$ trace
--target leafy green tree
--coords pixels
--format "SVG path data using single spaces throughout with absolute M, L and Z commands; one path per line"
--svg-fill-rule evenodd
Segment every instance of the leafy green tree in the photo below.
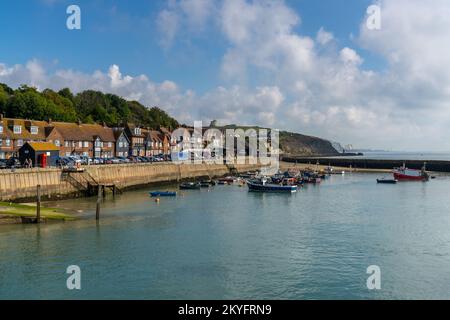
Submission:
M 86 123 L 105 123 L 109 126 L 116 126 L 128 122 L 155 129 L 159 126 L 167 127 L 173 129 L 178 126 L 178 122 L 164 111 L 158 107 L 148 108 L 136 101 L 128 101 L 114 94 L 105 94 L 101 92 L 92 90 L 87 90 L 74 95 L 67 87 L 58 92 L 48 89 L 40 92 L 35 88 L 24 85 L 15 90 L 4 84 L 0 84 L 0 112 L 5 114 L 7 117 L 32 119 L 37 120 L 45 120 L 52 119 L 58 121 L 74 122 L 80 120 Z
M 9 97 L 9 95 L 1 85 L 0 88 L 0 112 L 1 114 L 5 114 L 6 112 L 6 108 Z
M 56 107 L 55 111 L 53 115 L 49 114 L 48 115 L 50 118 L 52 115 L 54 120 L 69 122 L 74 122 L 78 120 L 78 116 L 72 101 L 64 96 L 61 95 L 49 89 L 45 89 L 42 94 L 47 99 L 49 103 L 53 102 Z
M 62 89 L 57 93 L 61 96 L 68 99 L 72 102 L 74 101 L 74 96 L 70 89 L 69 88 L 66 88 Z

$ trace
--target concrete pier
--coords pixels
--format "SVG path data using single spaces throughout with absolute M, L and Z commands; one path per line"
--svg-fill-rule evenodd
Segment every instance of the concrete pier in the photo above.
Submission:
M 363 159 L 341 158 L 303 158 L 285 157 L 282 161 L 290 163 L 309 164 L 314 165 L 318 164 L 323 165 L 330 165 L 334 167 L 340 167 L 358 169 L 368 169 L 387 170 L 391 170 L 396 167 L 401 167 L 404 163 L 408 168 L 421 170 L 425 162 L 427 171 L 440 172 L 450 172 L 450 161 L 440 161 L 432 160 L 428 161 L 420 160 L 395 160 L 373 159 Z
M 148 185 L 154 183 L 173 182 L 200 177 L 219 177 L 230 173 L 230 166 L 219 164 L 203 164 L 199 165 L 191 164 L 157 163 L 141 163 L 137 164 L 104 165 L 94 166 L 86 166 L 83 173 L 67 173 L 60 169 L 16 169 L 14 173 L 9 170 L 0 170 L 0 201 L 24 201 L 36 199 L 36 186 L 41 185 L 41 195 L 43 199 L 57 199 L 86 196 L 89 185 L 92 181 L 104 185 L 114 185 L 121 190 Z M 244 172 L 259 169 L 260 165 L 243 164 L 232 167 L 239 172 Z

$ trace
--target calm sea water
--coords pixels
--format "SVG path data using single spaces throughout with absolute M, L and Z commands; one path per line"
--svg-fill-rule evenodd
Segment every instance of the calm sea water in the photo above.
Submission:
M 370 151 L 364 152 L 364 156 L 354 157 L 347 157 L 354 159 L 365 159 L 388 160 L 422 160 L 424 161 L 431 160 L 450 161 L 450 153 L 439 152 L 393 152 L 395 151 L 389 152 L 383 152 Z
M 81 221 L 37 226 L 0 226 L 0 298 L 5 299 L 73 299 L 120 299 L 371 299 L 450 299 L 450 204 L 448 197 L 450 178 L 443 176 L 427 183 L 403 183 L 396 185 L 377 185 L 374 180 L 380 176 L 351 174 L 333 177 L 319 186 L 308 186 L 295 195 L 248 193 L 246 188 L 235 186 L 218 186 L 209 191 L 193 191 L 175 199 L 163 199 L 159 205 L 149 198 L 146 190 L 126 193 L 115 201 L 110 199 L 103 204 L 102 219 L 98 227 L 93 219 L 95 200 L 85 199 L 66 201 L 54 205 L 81 211 Z M 77 264 L 82 269 L 82 291 L 66 290 L 66 267 Z M 381 269 L 382 290 L 370 292 L 366 286 L 368 265 L 378 265 Z

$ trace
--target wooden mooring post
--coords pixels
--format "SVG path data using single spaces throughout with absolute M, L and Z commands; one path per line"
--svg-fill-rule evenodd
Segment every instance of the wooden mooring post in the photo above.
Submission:
M 104 186 L 98 185 L 98 195 L 96 209 L 96 220 L 99 221 L 100 219 L 100 207 L 102 195 L 102 187 L 103 187 L 104 190 Z
M 41 185 L 37 185 L 37 198 L 36 215 L 36 223 L 39 224 L 41 220 Z

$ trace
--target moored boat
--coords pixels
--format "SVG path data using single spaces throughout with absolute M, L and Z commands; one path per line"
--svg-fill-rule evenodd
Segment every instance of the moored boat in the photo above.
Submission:
M 247 184 L 249 188 L 249 191 L 260 192 L 282 193 L 293 193 L 297 192 L 298 187 L 295 185 L 286 185 L 268 184 L 264 179 L 262 180 L 251 180 L 247 181 Z
M 173 197 L 177 196 L 177 192 L 163 191 L 156 191 L 152 192 L 149 192 L 150 196 L 153 197 Z
M 403 167 L 398 168 L 394 168 L 393 173 L 394 179 L 398 180 L 399 181 L 427 181 L 429 180 L 429 176 L 427 172 L 426 171 L 425 166 L 420 170 L 416 170 L 407 168 L 404 164 Z
M 183 183 L 180 185 L 180 189 L 183 190 L 199 190 L 201 189 L 201 185 L 200 183 L 190 182 L 186 182 L 188 183 Z
M 388 179 L 382 178 L 384 179 L 377 179 L 377 183 L 382 184 L 395 184 L 399 181 L 395 179 Z
M 222 178 L 218 179 L 220 185 L 221 184 L 233 184 L 237 179 L 233 177 L 224 177 L 226 178 Z

